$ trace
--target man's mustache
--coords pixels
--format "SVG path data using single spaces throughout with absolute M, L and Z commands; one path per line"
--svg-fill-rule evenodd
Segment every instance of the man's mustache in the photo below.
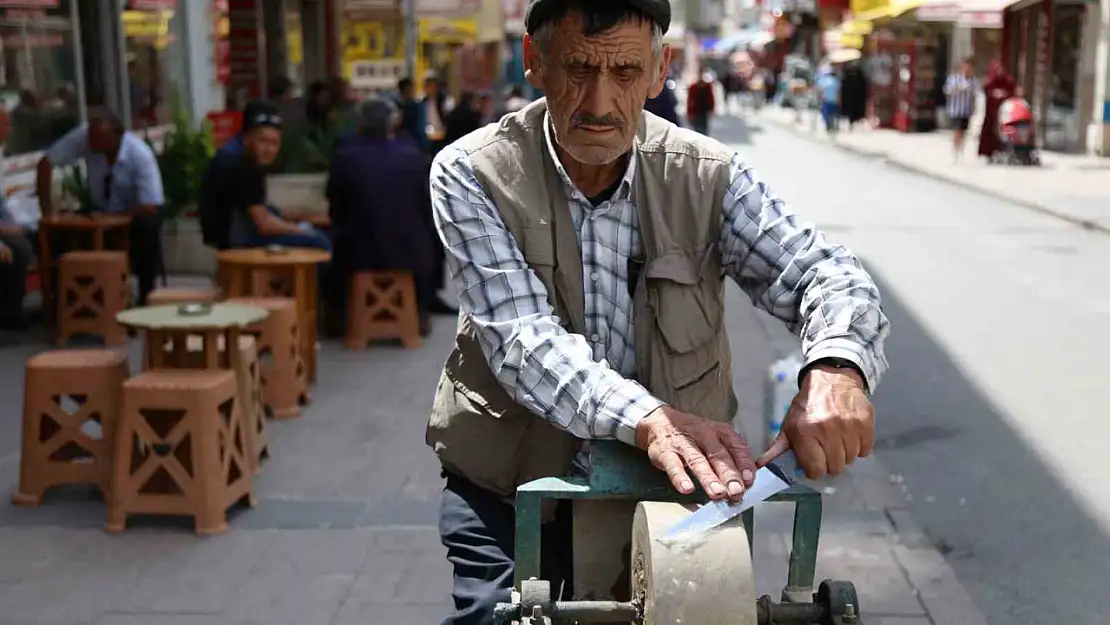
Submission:
M 607 114 L 603 116 L 596 116 L 586 113 L 578 113 L 573 116 L 571 120 L 572 127 L 580 127 L 584 126 L 599 127 L 609 127 L 618 128 L 623 125 L 623 119 L 613 114 Z

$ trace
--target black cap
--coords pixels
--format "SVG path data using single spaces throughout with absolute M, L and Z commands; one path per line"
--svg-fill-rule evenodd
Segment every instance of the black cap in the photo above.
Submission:
M 566 4 L 567 0 L 530 0 L 524 18 L 527 33 L 531 35 L 559 9 L 561 5 Z M 671 20 L 671 7 L 670 0 L 621 0 L 641 11 L 656 24 L 665 33 L 669 28 Z M 592 0 L 611 2 L 615 0 Z

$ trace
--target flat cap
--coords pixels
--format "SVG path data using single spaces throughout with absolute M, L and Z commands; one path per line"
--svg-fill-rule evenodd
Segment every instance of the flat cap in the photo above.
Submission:
M 596 2 L 623 2 L 632 7 L 641 11 L 665 32 L 669 29 L 672 14 L 670 0 L 592 0 Z M 568 0 L 530 0 L 524 18 L 527 34 L 532 34 L 558 10 L 561 6 L 566 4 Z

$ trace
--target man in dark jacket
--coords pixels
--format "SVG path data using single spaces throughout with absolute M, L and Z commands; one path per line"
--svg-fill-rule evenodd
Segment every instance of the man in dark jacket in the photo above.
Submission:
M 644 109 L 677 125 L 680 125 L 677 110 L 678 103 L 675 92 L 676 84 L 673 79 L 668 78 L 663 89 L 657 97 L 648 99 L 645 105 Z
M 334 265 L 337 272 L 336 287 L 331 295 L 336 310 L 343 310 L 344 286 L 355 272 L 377 270 L 404 270 L 413 273 L 421 315 L 421 333 L 428 332 L 427 313 L 437 296 L 433 272 L 434 244 L 428 233 L 435 230 L 430 221 L 430 206 L 427 159 L 413 142 L 396 137 L 401 115 L 395 105 L 387 99 L 372 97 L 362 104 L 358 111 L 359 132 L 336 152 L 327 188 L 331 219 L 336 235 Z

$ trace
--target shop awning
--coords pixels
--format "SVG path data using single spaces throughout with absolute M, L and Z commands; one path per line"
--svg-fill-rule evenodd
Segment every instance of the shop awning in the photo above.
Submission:
M 953 23 L 957 21 L 959 16 L 960 0 L 925 0 L 916 10 L 916 17 L 919 21 L 926 22 L 944 22 Z
M 896 18 L 907 12 L 915 9 L 922 4 L 925 0 L 904 0 L 900 1 L 894 1 L 882 6 L 852 15 L 852 21 L 873 22 Z
M 957 22 L 959 26 L 971 28 L 992 29 L 1001 29 L 1003 24 L 1003 13 L 1010 6 L 1014 4 L 1019 0 L 961 0 Z

